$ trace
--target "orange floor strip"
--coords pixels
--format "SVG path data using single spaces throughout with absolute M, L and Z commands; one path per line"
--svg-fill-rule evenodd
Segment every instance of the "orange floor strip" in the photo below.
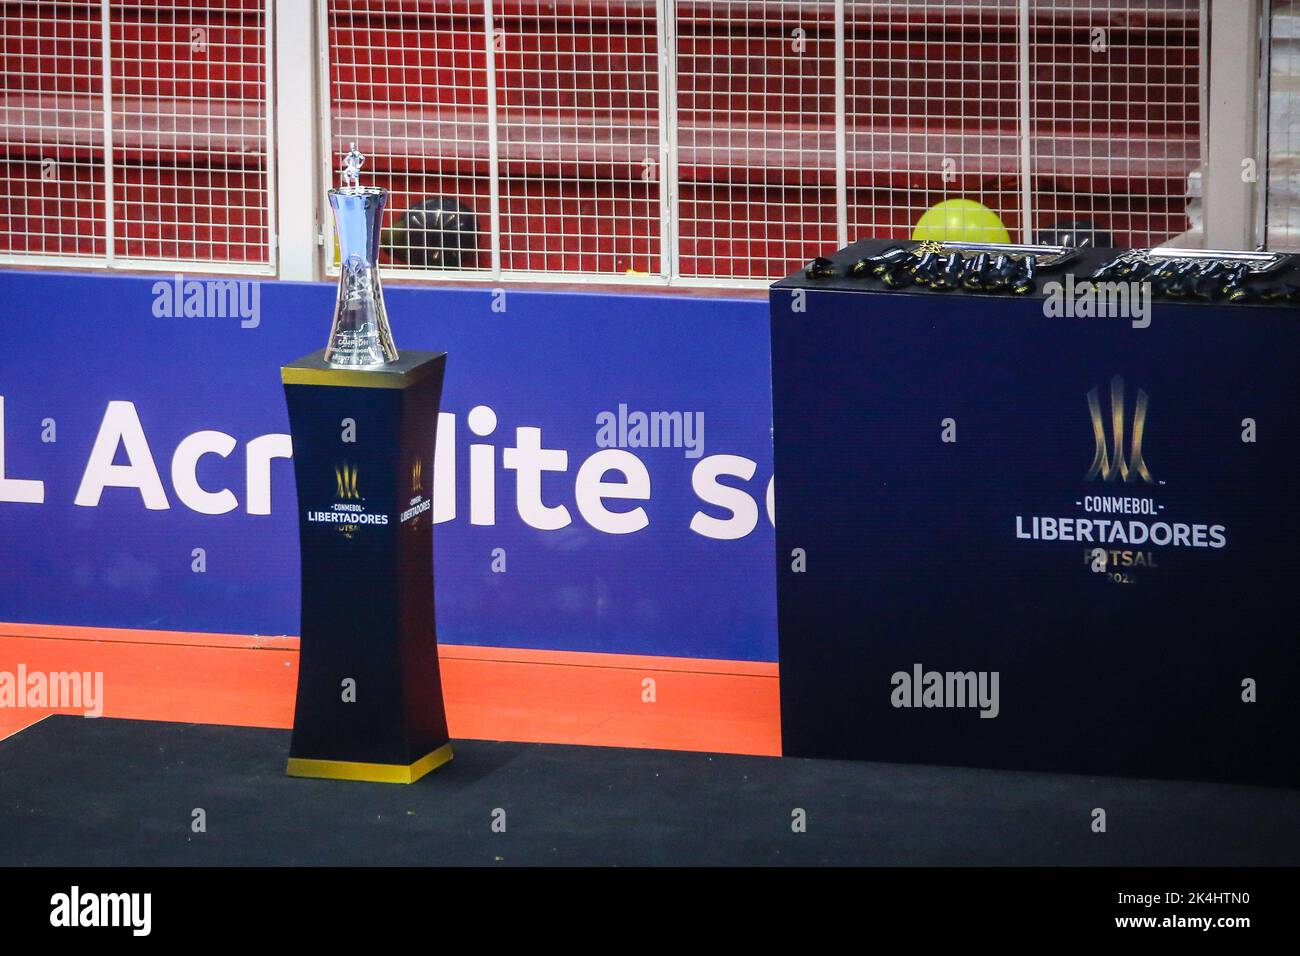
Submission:
M 770 663 L 445 645 L 439 648 L 449 721 L 452 737 L 774 755 L 780 754 L 778 667 Z M 104 673 L 104 716 L 170 721 L 284 728 L 291 726 L 297 671 L 297 638 L 0 623 L 0 671 L 81 671 Z M 0 740 L 49 712 L 0 709 Z
M 8 636 L 141 644 L 166 644 L 211 647 L 256 648 L 275 648 L 297 650 L 299 643 L 298 637 L 281 635 L 268 636 L 203 632 L 184 632 L 141 629 L 111 628 L 23 623 L 0 623 L 0 636 Z

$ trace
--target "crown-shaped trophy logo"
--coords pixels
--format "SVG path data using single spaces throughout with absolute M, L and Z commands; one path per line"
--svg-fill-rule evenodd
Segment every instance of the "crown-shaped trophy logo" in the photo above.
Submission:
M 335 467 L 336 487 L 336 497 L 341 500 L 357 500 L 361 498 L 358 488 L 358 468 L 345 462 Z
M 352 142 L 343 162 L 340 188 L 329 190 L 329 200 L 334 213 L 340 261 L 340 277 L 333 322 L 324 358 L 330 366 L 355 369 L 380 368 L 398 360 L 384 304 L 377 263 L 382 219 L 388 193 L 381 188 L 360 186 L 360 173 L 366 159 Z

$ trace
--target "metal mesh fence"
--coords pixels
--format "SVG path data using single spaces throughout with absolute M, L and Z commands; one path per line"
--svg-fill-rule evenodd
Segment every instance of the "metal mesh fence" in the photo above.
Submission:
M 277 50 L 278 57 L 321 58 L 319 133 L 324 179 L 335 182 L 338 157 L 355 141 L 369 157 L 365 176 L 391 191 L 385 225 L 386 267 L 414 275 L 759 285 L 852 238 L 908 235 L 925 211 L 946 198 L 974 199 L 993 210 L 1013 239 L 1052 238 L 1059 226 L 1076 224 L 1120 245 L 1150 245 L 1187 230 L 1188 184 L 1200 166 L 1201 4 L 1196 0 L 550 0 L 321 0 L 320 50 Z M 266 0 L 103 3 L 0 2 L 0 144 L 7 173 L 0 185 L 0 257 L 8 261 L 94 263 L 163 268 L 197 264 L 228 271 L 273 271 L 274 189 Z
M 485 270 L 492 268 L 488 243 L 492 194 L 489 94 L 496 86 L 488 82 L 485 28 L 482 4 L 390 0 L 382 4 L 336 0 L 328 5 L 329 76 L 324 90 L 327 100 L 326 184 L 338 185 L 339 157 L 356 141 L 366 155 L 365 182 L 389 189 L 386 242 L 395 268 Z
M 754 0 L 726 4 L 680 3 L 677 21 L 677 105 L 679 274 L 684 276 L 766 279 L 786 273 L 809 256 L 838 246 L 840 214 L 837 198 L 836 93 L 835 4 Z
M 732 0 L 728 2 L 438 3 L 394 0 L 378 5 L 331 0 L 329 55 L 343 97 L 330 116 L 334 157 L 356 136 L 378 144 L 377 168 L 394 190 L 395 264 L 425 271 L 440 267 L 417 247 L 456 247 L 455 223 L 472 223 L 476 250 L 460 267 L 510 275 L 758 284 L 787 273 L 811 256 L 862 236 L 907 236 L 927 209 L 947 198 L 975 199 L 995 212 L 1012 240 L 1054 239 L 1065 226 L 1117 244 L 1152 245 L 1187 230 L 1188 176 L 1199 167 L 1200 5 L 1196 0 L 806 2 L 802 0 Z M 420 234 L 401 229 L 403 211 L 420 202 L 460 215 Z M 399 80 L 389 75 L 399 51 L 419 61 Z
M 849 161 L 851 235 L 906 237 L 926 210 L 947 198 L 976 200 L 997 214 L 1012 238 L 1021 239 L 1023 178 L 1020 63 L 1023 53 L 1019 33 L 1021 5 L 1015 0 L 941 4 L 906 2 L 851 4 L 848 55 L 850 132 Z M 980 235 L 984 241 L 1007 241 L 999 234 Z
M 1158 244 L 1189 229 L 1187 209 L 1190 176 L 1200 168 L 1200 4 L 1195 0 L 1094 0 L 1088 3 L 1033 4 L 1031 23 L 1031 82 L 1028 99 L 1031 116 L 1033 227 L 1046 234 L 1062 224 L 1090 224 L 1119 246 L 1143 247 Z
M 0 188 L 0 255 L 12 260 L 94 262 L 138 268 L 206 267 L 227 271 L 273 272 L 270 95 L 267 11 L 263 0 L 232 0 L 114 3 L 0 3 L 0 47 L 5 71 L 0 79 L 0 144 L 7 171 Z
M 46 4 L 0 4 L 0 149 L 5 173 L 0 179 L 0 255 L 43 257 L 52 260 L 95 260 L 105 256 L 105 166 L 103 152 L 103 100 L 101 11 L 98 3 L 70 4 L 58 11 Z

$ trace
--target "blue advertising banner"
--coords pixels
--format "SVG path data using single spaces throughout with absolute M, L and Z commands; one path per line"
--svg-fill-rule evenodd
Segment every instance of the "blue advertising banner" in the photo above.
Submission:
M 385 293 L 398 347 L 449 352 L 434 476 L 438 632 L 444 643 L 766 661 L 777 659 L 773 556 L 770 364 L 766 303 L 760 300 L 392 286 Z M 331 284 L 0 272 L 0 293 L 22 319 L 21 347 L 6 349 L 0 366 L 0 621 L 261 634 L 297 634 L 299 609 L 295 495 L 280 366 L 324 345 L 334 298 Z

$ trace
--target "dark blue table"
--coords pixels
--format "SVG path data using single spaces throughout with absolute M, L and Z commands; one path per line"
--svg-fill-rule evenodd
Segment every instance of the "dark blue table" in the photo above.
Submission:
M 879 281 L 842 278 L 847 265 L 888 245 L 868 240 L 833 256 L 835 278 L 789 277 L 771 289 L 778 596 L 783 742 L 787 755 L 1300 784 L 1300 631 L 1297 627 L 1300 494 L 1300 311 L 1297 307 L 1156 301 L 1146 328 L 1121 318 L 1049 317 L 1042 293 L 1026 296 L 886 290 Z M 1063 270 L 1084 276 L 1111 254 L 1094 251 Z

